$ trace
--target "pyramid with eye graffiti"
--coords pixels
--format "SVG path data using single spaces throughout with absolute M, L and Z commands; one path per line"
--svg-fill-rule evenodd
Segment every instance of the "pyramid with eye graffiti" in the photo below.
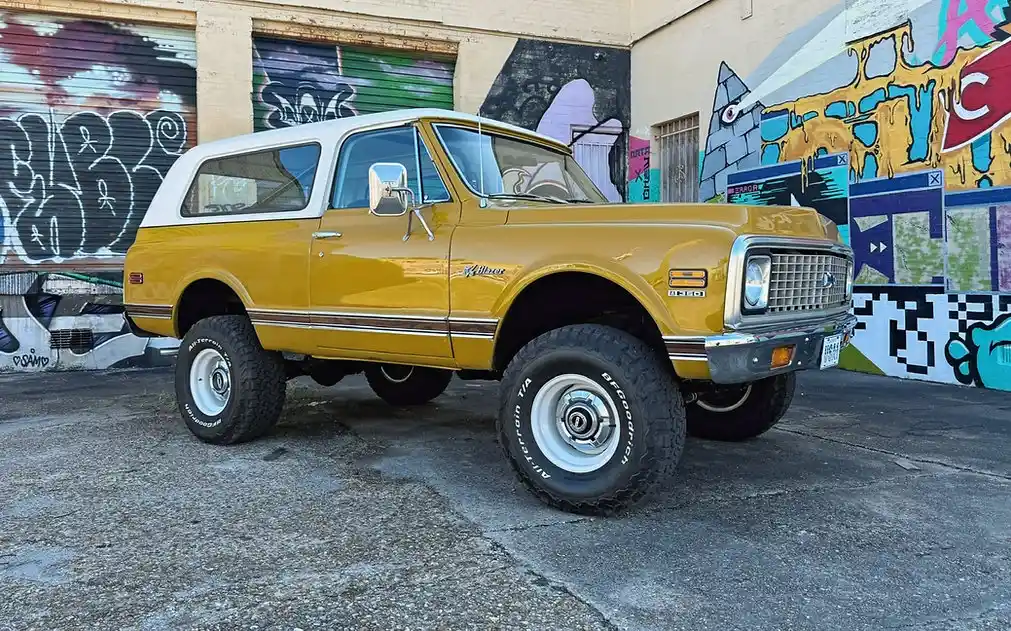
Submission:
M 723 113 L 728 107 L 741 101 L 750 91 L 738 75 L 725 63 L 721 63 L 717 87 L 701 169 L 699 199 L 704 202 L 720 200 L 725 193 L 728 174 L 744 169 L 760 166 L 760 154 L 762 141 L 760 127 L 764 105 L 756 103 L 746 110 L 736 113 L 731 123 L 724 122 Z

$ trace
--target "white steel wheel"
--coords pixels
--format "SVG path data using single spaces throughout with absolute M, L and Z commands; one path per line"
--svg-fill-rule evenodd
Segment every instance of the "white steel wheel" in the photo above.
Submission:
M 620 441 L 621 427 L 618 409 L 608 392 L 593 380 L 578 374 L 564 374 L 550 380 L 542 386 L 535 396 L 531 406 L 531 431 L 538 448 L 551 463 L 565 471 L 581 474 L 595 471 L 606 465 L 615 454 Z
M 231 394 L 232 384 L 230 371 L 227 363 L 222 355 L 216 350 L 212 348 L 205 348 L 199 352 L 192 362 L 189 375 L 189 389 L 194 403 L 202 414 L 211 417 L 217 416 L 223 412 L 229 401 Z
M 706 395 L 700 395 L 696 402 L 699 407 L 710 412 L 719 413 L 724 413 L 731 412 L 741 407 L 748 399 L 752 391 L 752 385 L 748 384 L 745 388 L 741 389 L 733 388 L 729 388 L 723 392 L 719 392 L 712 396 Z
M 403 383 L 409 380 L 414 372 L 414 366 L 392 365 L 383 365 L 379 367 L 381 372 L 386 379 L 392 383 Z

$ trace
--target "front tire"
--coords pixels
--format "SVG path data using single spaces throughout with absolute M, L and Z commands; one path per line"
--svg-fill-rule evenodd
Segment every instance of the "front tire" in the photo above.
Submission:
M 215 316 L 198 321 L 186 334 L 179 348 L 175 372 L 175 385 L 179 409 L 188 429 L 199 439 L 208 443 L 221 445 L 241 443 L 257 439 L 270 431 L 278 420 L 284 404 L 287 374 L 281 354 L 263 350 L 251 321 L 243 316 Z
M 365 376 L 374 393 L 389 404 L 400 407 L 421 405 L 429 402 L 442 394 L 452 380 L 453 372 L 448 370 L 414 366 L 383 364 L 371 364 L 365 370 Z
M 725 387 L 703 395 L 687 410 L 688 431 L 691 436 L 711 440 L 734 442 L 749 440 L 767 432 L 779 422 L 791 405 L 796 386 L 796 373 L 787 373 L 736 387 Z
M 584 515 L 615 515 L 641 503 L 673 476 L 683 449 L 686 430 L 684 405 L 671 370 L 646 343 L 620 330 L 602 325 L 574 325 L 553 330 L 532 340 L 521 349 L 505 371 L 497 426 L 500 442 L 521 483 L 540 500 L 560 510 Z

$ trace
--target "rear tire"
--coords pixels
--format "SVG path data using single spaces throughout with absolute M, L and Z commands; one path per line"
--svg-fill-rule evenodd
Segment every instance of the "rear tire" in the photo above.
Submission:
M 453 377 L 453 371 L 425 367 L 384 364 L 371 364 L 365 368 L 365 376 L 374 393 L 389 404 L 399 407 L 421 405 L 429 402 L 442 394 L 447 388 Z
M 688 431 L 691 436 L 711 440 L 734 442 L 749 440 L 767 432 L 779 422 L 791 405 L 796 385 L 796 373 L 787 373 L 747 384 L 742 384 L 742 388 L 724 388 L 724 392 L 717 396 L 702 396 L 687 409 Z
M 641 503 L 672 478 L 683 449 L 686 430 L 684 405 L 672 371 L 646 343 L 623 331 L 603 325 L 575 325 L 552 330 L 530 341 L 518 352 L 505 371 L 497 427 L 501 444 L 521 483 L 544 503 L 567 512 L 589 515 L 615 515 Z
M 175 384 L 178 406 L 187 427 L 198 439 L 208 443 L 221 445 L 241 443 L 257 439 L 270 431 L 278 421 L 285 399 L 287 372 L 281 354 L 264 350 L 260 344 L 253 326 L 246 316 L 212 316 L 199 321 L 191 327 L 180 344 L 175 372 Z

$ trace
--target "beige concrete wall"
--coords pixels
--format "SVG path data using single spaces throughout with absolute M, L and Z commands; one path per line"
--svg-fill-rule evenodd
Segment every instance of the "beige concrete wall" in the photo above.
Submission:
M 747 77 L 787 35 L 836 4 L 838 0 L 647 0 L 633 0 L 633 15 L 646 8 L 697 6 L 632 45 L 632 135 L 649 138 L 651 126 L 695 112 L 700 113 L 700 145 L 705 142 L 721 62 L 725 62 L 743 78 Z M 633 32 L 640 37 L 656 26 L 665 23 L 663 18 L 649 20 L 644 17 L 633 22 Z M 679 9 L 663 15 L 677 14 Z
M 152 18 L 165 17 L 174 12 L 192 13 L 214 6 L 244 13 L 254 18 L 395 35 L 413 35 L 420 38 L 444 39 L 450 32 L 475 31 L 621 46 L 626 46 L 630 41 L 629 0 L 513 0 L 504 3 L 487 0 L 231 0 L 56 0 L 3 0 L 0 5 L 23 10 L 60 11 L 83 15 Z
M 454 81 L 454 93 L 455 109 L 466 113 L 477 114 L 488 92 L 517 42 L 517 37 L 502 36 L 482 33 L 470 36 L 459 45 Z
M 716 2 L 720 0 L 630 0 L 630 37 L 633 42 L 646 36 L 710 2 Z M 749 1 L 747 0 L 734 0 L 738 1 Z

